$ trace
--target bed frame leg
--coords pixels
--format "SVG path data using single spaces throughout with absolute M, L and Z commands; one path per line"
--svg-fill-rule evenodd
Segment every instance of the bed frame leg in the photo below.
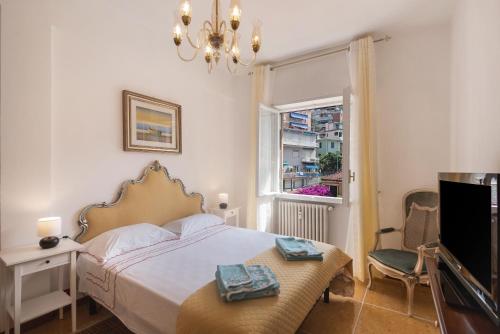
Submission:
M 330 292 L 329 288 L 326 288 L 324 291 L 323 295 L 323 299 L 324 303 L 329 303 L 329 292 Z
M 94 315 L 97 314 L 97 305 L 95 301 L 92 298 L 88 297 L 90 298 L 89 305 L 89 313 L 90 315 Z

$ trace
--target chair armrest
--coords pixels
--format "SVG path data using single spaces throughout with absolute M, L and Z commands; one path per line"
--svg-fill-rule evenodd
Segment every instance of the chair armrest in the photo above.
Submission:
M 437 243 L 427 243 L 429 244 L 422 245 L 417 248 L 418 259 L 414 269 L 415 274 L 417 277 L 421 275 L 424 263 L 425 256 L 426 257 L 432 257 L 433 255 L 429 253 L 429 251 L 433 251 L 435 252 L 437 248 Z
M 376 234 L 383 234 L 390 233 L 398 231 L 400 231 L 400 229 L 397 229 L 393 227 L 386 227 L 388 228 L 383 228 L 378 230 L 377 232 L 376 230 Z
M 386 228 L 382 228 L 375 232 L 376 236 L 376 242 L 372 251 L 373 251 L 377 250 L 379 242 L 380 242 L 380 235 L 395 232 L 400 232 L 401 230 L 402 229 L 397 229 L 393 227 L 388 227 Z

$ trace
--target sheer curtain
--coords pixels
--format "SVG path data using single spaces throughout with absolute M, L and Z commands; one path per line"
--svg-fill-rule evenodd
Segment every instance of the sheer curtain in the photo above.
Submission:
M 350 166 L 355 178 L 350 184 L 350 204 L 347 252 L 353 258 L 354 274 L 360 280 L 365 281 L 367 270 L 366 256 L 375 244 L 375 233 L 379 226 L 378 217 L 376 161 L 375 110 L 374 102 L 375 80 L 375 59 L 373 38 L 369 36 L 351 42 L 348 54 L 348 59 L 352 93 L 350 145 Z
M 246 224 L 247 228 L 265 230 L 262 225 L 268 225 L 261 220 L 270 220 L 272 212 L 269 212 L 272 208 L 268 201 L 259 197 L 260 189 L 259 183 L 263 183 L 258 171 L 258 167 L 261 163 L 258 158 L 259 152 L 260 137 L 262 137 L 259 130 L 261 119 L 261 104 L 270 105 L 272 99 L 273 73 L 270 69 L 270 65 L 258 65 L 254 67 L 252 81 L 252 93 L 250 123 L 250 155 L 248 179 L 247 207 Z

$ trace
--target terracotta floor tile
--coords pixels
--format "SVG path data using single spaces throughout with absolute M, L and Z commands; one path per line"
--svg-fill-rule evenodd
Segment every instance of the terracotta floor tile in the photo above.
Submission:
M 355 279 L 355 286 L 353 299 L 360 302 L 362 301 L 365 294 L 367 283 L 362 282 L 357 279 Z
M 300 328 L 299 333 L 307 333 L 316 334 L 329 333 L 333 334 L 338 333 L 342 334 L 347 333 L 351 334 L 354 328 L 355 320 L 359 313 L 362 304 L 350 298 L 335 297 L 327 304 L 320 302 L 315 306 Z
M 365 303 L 388 308 L 400 312 L 406 313 L 407 311 L 406 289 L 404 285 L 401 281 L 385 278 L 374 278 L 372 282 L 372 287 L 367 292 L 365 300 Z
M 368 290 L 365 301 L 365 303 L 386 308 L 400 312 L 405 313 L 407 312 L 407 296 L 406 289 L 403 282 L 387 278 L 383 279 L 379 278 L 375 278 L 372 284 L 372 288 Z M 414 300 L 414 315 L 433 321 L 437 319 L 430 289 L 430 287 L 419 285 L 417 285 L 415 289 Z
M 386 310 L 373 306 L 364 304 L 362 308 L 358 324 L 355 331 L 356 334 L 402 334 L 435 334 L 439 333 L 439 329 L 429 322 L 406 316 L 392 311 Z
M 430 287 L 418 285 L 415 290 L 414 301 L 414 315 L 433 321 L 437 320 L 437 316 L 434 304 L 432 297 L 432 293 Z

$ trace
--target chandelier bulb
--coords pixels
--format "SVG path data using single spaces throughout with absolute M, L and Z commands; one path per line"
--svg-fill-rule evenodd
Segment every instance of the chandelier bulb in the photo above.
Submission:
M 256 54 L 260 49 L 262 41 L 261 34 L 261 23 L 262 22 L 259 21 L 255 22 L 253 31 L 252 36 L 252 49 Z
M 210 63 L 212 59 L 213 51 L 212 47 L 209 45 L 208 44 L 205 48 L 205 61 L 208 63 Z
M 192 11 L 191 1 L 189 0 L 182 0 L 180 6 L 180 14 L 182 21 L 185 26 L 187 26 L 189 25 L 191 21 Z
M 178 46 L 181 44 L 182 38 L 182 31 L 181 27 L 179 23 L 178 23 L 174 26 L 173 33 L 173 39 L 176 46 Z
M 241 7 L 239 1 L 240 0 L 232 0 L 231 3 L 230 7 L 229 18 L 231 26 L 234 32 L 235 31 L 239 28 L 241 16 Z

